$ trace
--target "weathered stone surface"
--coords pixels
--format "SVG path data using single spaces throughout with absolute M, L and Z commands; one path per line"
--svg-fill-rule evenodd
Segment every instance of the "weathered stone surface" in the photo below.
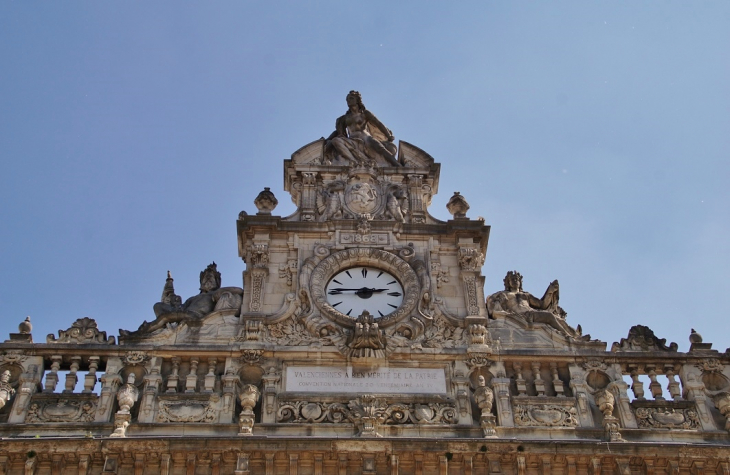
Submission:
M 33 343 L 29 321 L 0 346 L 0 473 L 307 473 L 324 474 L 361 473 L 730 473 L 726 450 L 730 440 L 730 354 L 716 352 L 693 330 L 687 354 L 639 324 L 607 353 L 605 345 L 567 324 L 556 279 L 540 299 L 523 290 L 521 274 L 508 272 L 504 289 L 485 297 L 483 269 L 490 227 L 465 215 L 470 205 L 457 193 L 449 200 L 450 222 L 439 221 L 427 212 L 438 189 L 440 165 L 424 151 L 403 141 L 396 149 L 391 132 L 363 107 L 358 93 L 348 95 L 348 113 L 336 120 L 336 133 L 298 149 L 284 164 L 284 182 L 297 210 L 288 217 L 272 215 L 278 200 L 267 187 L 253 200 L 258 213 L 240 212 L 237 222 L 238 253 L 245 263 L 241 287 L 223 287 L 215 262 L 200 273 L 200 293 L 182 303 L 169 272 L 152 322 L 121 332 L 119 347 L 87 317 L 40 343 Z M 363 310 L 349 313 L 337 298 L 347 293 Z

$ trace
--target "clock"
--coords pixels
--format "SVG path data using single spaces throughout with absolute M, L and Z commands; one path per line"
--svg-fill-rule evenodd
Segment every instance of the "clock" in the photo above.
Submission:
M 359 266 L 340 271 L 331 278 L 325 288 L 327 302 L 338 311 L 353 318 L 360 316 L 365 310 L 376 318 L 383 317 L 398 309 L 403 302 L 404 290 L 398 279 L 385 270 L 369 266 Z
M 356 248 L 348 248 L 330 253 L 329 249 L 319 244 L 314 250 L 315 254 L 310 265 L 304 265 L 302 271 L 302 281 L 306 283 L 303 290 L 305 298 L 308 293 L 314 306 L 313 310 L 323 318 L 318 325 L 327 320 L 339 327 L 354 328 L 358 317 L 366 310 L 377 320 L 380 328 L 387 328 L 412 317 L 417 310 L 417 306 L 422 294 L 421 282 L 428 279 L 424 265 L 418 264 L 420 279 L 415 270 L 400 254 L 411 257 L 412 249 L 408 247 L 391 252 L 380 249 L 360 247 Z M 313 318 L 318 318 L 315 312 Z

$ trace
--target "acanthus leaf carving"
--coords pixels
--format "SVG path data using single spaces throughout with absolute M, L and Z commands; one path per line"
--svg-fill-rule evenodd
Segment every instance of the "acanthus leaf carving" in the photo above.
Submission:
M 484 262 L 484 254 L 478 249 L 466 247 L 460 247 L 458 251 L 458 262 L 462 270 L 467 271 L 476 271 L 480 270 Z
M 463 327 L 458 327 L 453 325 L 442 316 L 438 314 L 434 316 L 432 323 L 425 331 L 420 346 L 428 348 L 454 348 L 468 345 L 468 334 Z

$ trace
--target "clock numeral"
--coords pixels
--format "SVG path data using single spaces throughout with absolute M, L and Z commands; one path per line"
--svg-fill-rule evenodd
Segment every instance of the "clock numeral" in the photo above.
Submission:
M 376 278 L 379 278 L 383 273 L 383 271 L 381 271 L 377 276 Z
M 352 278 L 352 277 L 349 271 L 345 271 L 345 272 L 348 276 L 348 277 Z
M 382 318 L 384 315 L 379 309 L 378 311 L 379 314 Z
M 364 279 L 365 278 L 367 277 L 367 269 L 363 268 L 361 272 Z
M 346 313 L 349 317 L 352 311 L 352 309 L 351 309 Z
M 401 293 L 397 292 L 390 292 L 388 293 L 387 294 L 387 295 L 396 297 L 401 296 Z
M 340 285 L 341 285 L 343 284 L 339 281 L 335 279 L 333 279 L 333 282 L 335 282 Z
M 341 291 L 333 290 L 332 290 L 327 293 L 330 295 L 338 295 L 342 293 Z
M 392 304 L 388 304 L 389 306 L 395 309 L 399 308 L 397 306 Z
M 396 283 L 396 281 L 394 280 L 392 281 L 385 285 L 390 285 Z
M 341 301 L 339 302 L 338 302 L 332 305 L 334 307 L 336 307 L 342 303 L 342 301 Z

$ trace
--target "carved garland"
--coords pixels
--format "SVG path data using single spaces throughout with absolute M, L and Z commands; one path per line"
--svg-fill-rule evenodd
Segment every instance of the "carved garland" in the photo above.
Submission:
M 371 265 L 385 270 L 400 278 L 404 291 L 403 305 L 391 313 L 379 319 L 378 323 L 381 328 L 387 327 L 409 316 L 415 309 L 419 298 L 420 288 L 416 273 L 407 262 L 394 254 L 377 249 L 363 248 L 354 248 L 337 252 L 322 260 L 313 270 L 310 282 L 310 289 L 314 302 L 323 314 L 332 320 L 346 327 L 354 327 L 355 319 L 338 311 L 327 302 L 325 287 L 332 276 L 341 270 L 360 265 Z
M 299 401 L 282 403 L 277 412 L 277 422 L 284 423 L 330 423 L 335 424 L 351 422 L 356 423 L 360 421 L 365 414 L 370 414 L 382 424 L 388 425 L 438 423 L 445 424 L 457 424 L 457 411 L 453 403 L 404 404 L 400 403 L 390 404 L 377 400 L 370 404 L 362 404 L 356 399 L 347 404 L 321 402 Z

